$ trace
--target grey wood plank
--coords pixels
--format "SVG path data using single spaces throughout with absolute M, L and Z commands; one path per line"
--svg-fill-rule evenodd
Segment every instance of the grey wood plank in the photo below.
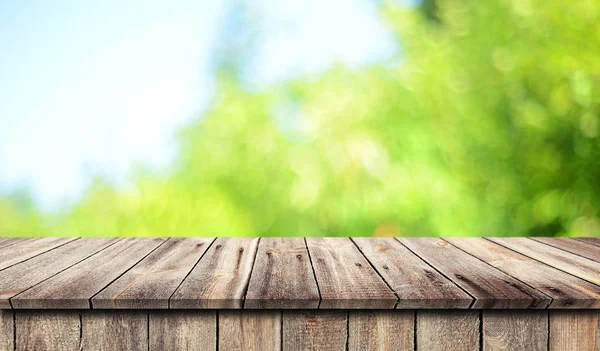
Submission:
M 480 347 L 479 341 L 480 339 L 480 320 L 478 311 L 422 310 L 417 312 L 416 331 L 416 350 L 433 351 L 444 351 L 448 350 L 459 351 L 478 351 Z
M 522 283 L 510 276 L 466 253 L 445 241 L 438 238 L 398 238 L 402 243 L 469 293 L 476 298 L 472 308 L 492 309 L 503 308 L 544 308 L 550 303 L 551 299 L 542 293 Z
M 585 310 L 571 311 L 563 310 L 565 311 L 550 311 L 550 351 L 569 351 L 573 350 L 584 351 L 596 351 L 600 350 L 600 311 Z
M 216 311 L 149 311 L 149 351 L 174 350 L 216 350 L 217 342 L 217 326 Z
M 39 284 L 12 298 L 11 302 L 14 308 L 37 308 L 41 309 L 52 308 L 73 308 L 86 309 L 90 308 L 90 299 L 98 292 L 161 244 L 165 239 L 146 239 L 138 238 L 134 239 L 128 238 L 114 244 L 83 261 L 55 275 Z
M 92 298 L 92 306 L 96 309 L 124 308 L 139 309 L 156 309 L 169 307 L 169 298 L 205 252 L 214 238 L 171 238 L 99 293 Z
M 600 286 L 591 283 L 506 248 L 483 238 L 447 238 L 446 240 L 461 249 L 544 293 L 553 299 L 548 308 L 600 308 Z
M 535 237 L 530 239 L 564 250 L 589 259 L 600 263 L 600 247 L 577 240 L 570 238 L 555 238 Z
M 600 246 L 600 238 L 594 237 L 583 237 L 581 238 L 573 238 L 573 239 L 585 242 L 586 243 L 597 246 Z
M 170 308 L 205 308 L 209 309 L 228 308 L 242 308 L 244 296 L 250 276 L 259 240 L 258 238 L 218 238 L 172 296 L 170 302 Z
M 14 311 L 10 310 L 0 310 L 0 351 L 12 351 L 15 349 L 14 340 L 14 328 L 13 317 Z
M 347 312 L 338 310 L 334 311 L 312 310 L 301 311 L 283 310 L 283 350 L 325 350 L 332 351 L 337 350 L 341 351 L 346 350 L 346 344 L 348 335 L 347 326 Z
M 468 308 L 474 299 L 466 293 L 455 284 L 427 264 L 417 256 L 393 238 L 354 238 L 353 240 L 371 263 L 396 293 L 399 299 L 396 308 L 408 309 L 419 308 Z
M 262 238 L 257 253 L 245 300 L 244 308 L 254 309 L 281 308 L 279 309 L 318 308 L 319 302 L 319 293 L 305 243 L 304 238 Z
M 2 248 L 0 248 L 0 270 L 4 269 L 18 263 L 33 257 L 77 239 L 78 238 L 34 238 L 36 239 L 24 240 Z
M 82 313 L 82 336 L 81 341 L 83 350 L 91 350 L 114 351 L 118 350 L 139 351 L 144 351 L 148 350 L 148 311 L 102 310 L 84 310 Z
M 66 350 L 73 350 L 75 351 L 80 349 L 80 319 L 78 311 L 16 311 L 16 350 Z
M 318 285 L 321 296 L 320 308 L 327 309 L 349 309 L 366 308 L 393 309 L 398 299 L 395 295 L 368 262 L 349 238 L 306 238 L 307 243 Z
M 12 245 L 13 244 L 28 240 L 31 240 L 31 238 L 13 237 L 2 237 L 4 238 L 0 238 L 0 248 L 1 248 Z
M 557 248 L 524 238 L 487 238 L 490 240 L 503 246 L 539 261 L 594 283 L 600 284 L 600 263 L 573 254 Z
M 357 351 L 384 350 L 414 350 L 414 311 L 390 311 L 386 310 L 372 311 L 363 311 L 349 311 L 348 338 L 348 349 Z
M 225 350 L 274 351 L 281 349 L 281 311 L 269 311 L 249 310 L 239 311 L 233 310 L 225 310 L 218 313 L 218 324 L 219 328 L 218 343 L 218 350 Z
M 519 311 L 506 311 L 490 310 L 488 311 L 483 311 L 482 319 L 483 347 L 484 351 L 504 350 L 511 351 L 543 351 L 547 350 L 548 342 L 548 311 L 542 311 L 523 310 Z
M 46 279 L 75 264 L 113 244 L 120 240 L 116 238 L 97 238 L 92 239 L 81 239 L 70 242 L 53 250 L 44 253 L 0 271 L 0 308 L 11 308 L 9 299 L 14 296 L 28 289 Z

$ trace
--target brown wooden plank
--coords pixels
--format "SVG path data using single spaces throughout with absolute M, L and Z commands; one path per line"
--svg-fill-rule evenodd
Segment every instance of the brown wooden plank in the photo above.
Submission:
M 254 309 L 277 308 L 283 309 L 318 308 L 319 302 L 319 294 L 304 239 L 300 238 L 262 238 L 257 253 L 253 270 L 245 300 L 244 308 Z
M 449 238 L 445 240 L 500 270 L 541 291 L 553 299 L 548 308 L 600 308 L 600 286 L 593 284 L 506 248 L 483 238 Z
M 524 238 L 487 238 L 490 240 L 527 256 L 564 271 L 594 283 L 600 284 L 600 263 L 573 254 L 557 248 Z
M 169 298 L 205 252 L 214 238 L 171 238 L 103 290 L 91 299 L 93 308 L 102 309 L 110 308 L 155 309 L 162 308 L 167 309 L 169 305 Z
M 78 311 L 16 311 L 16 350 L 80 350 L 80 319 Z
M 217 326 L 216 311 L 150 311 L 149 316 L 149 351 L 174 350 L 216 350 L 217 342 L 217 335 L 216 337 Z
M 348 338 L 348 349 L 357 351 L 380 350 L 414 350 L 414 311 L 389 311 L 385 310 L 375 311 L 366 311 L 349 311 Z
M 508 308 L 545 308 L 550 302 L 550 298 L 538 291 L 522 283 L 510 276 L 466 253 L 445 241 L 437 238 L 398 238 L 401 242 L 435 268 L 471 294 L 476 300 L 472 307 L 485 309 Z
M 14 330 L 13 315 L 14 311 L 8 310 L 0 310 L 0 351 L 12 351 L 15 349 L 14 342 Z
M 600 246 L 600 238 L 594 237 L 584 237 L 580 238 L 573 238 L 576 240 L 582 241 L 596 246 Z
M 595 351 L 600 350 L 600 311 L 585 310 L 573 311 L 563 311 L 550 311 L 550 351 L 569 351 L 573 350 L 584 351 Z
M 76 308 L 85 309 L 90 308 L 90 299 L 98 292 L 161 244 L 165 239 L 135 238 L 137 239 L 124 239 L 114 244 L 83 261 L 65 270 L 11 299 L 12 304 L 14 308 Z
M 228 308 L 242 308 L 244 295 L 246 290 L 259 241 L 259 238 L 218 238 L 172 296 L 170 302 L 170 308 L 205 308 L 209 309 Z
M 393 238 L 355 238 L 352 239 L 375 268 L 396 293 L 399 299 L 396 307 L 405 309 L 416 308 L 468 308 L 474 299 L 442 275 Z
M 8 267 L 36 256 L 54 248 L 58 247 L 76 239 L 77 238 L 34 238 L 36 239 L 24 240 L 2 248 L 0 248 L 0 270 Z
M 547 350 L 548 340 L 548 311 L 533 311 L 529 310 L 513 311 L 495 311 L 483 311 L 482 319 L 483 347 L 484 351 L 504 350 L 519 351 L 543 351 Z
M 306 238 L 321 297 L 320 308 L 329 309 L 341 309 L 370 308 L 393 309 L 398 299 L 349 238 Z
M 416 334 L 416 350 L 433 351 L 444 351 L 448 350 L 459 351 L 474 351 L 479 350 L 479 346 L 480 334 L 479 329 L 480 323 L 479 312 L 475 311 L 466 311 L 430 310 L 428 311 L 417 311 Z
M 281 349 L 281 311 L 260 311 L 256 310 L 252 311 L 248 310 L 241 311 L 227 310 L 218 312 L 218 324 L 219 328 L 218 345 L 218 350 L 245 350 L 268 351 L 275 351 Z
M 30 240 L 33 238 L 29 238 L 9 237 L 7 238 L 5 237 L 1 238 L 0 239 L 0 248 L 1 248 L 12 245 L 13 244 L 28 240 Z
M 577 240 L 570 238 L 557 238 L 535 237 L 530 239 L 564 250 L 589 259 L 600 263 L 600 247 Z
M 101 350 L 105 351 L 120 350 L 137 351 L 148 350 L 148 311 L 97 310 L 86 310 L 82 312 L 82 339 L 81 341 L 83 350 Z
M 317 310 L 295 311 L 285 310 L 283 313 L 283 351 L 292 350 L 326 350 L 330 351 L 341 350 L 346 350 L 347 334 L 347 311 L 321 311 Z
M 92 239 L 81 239 L 70 242 L 62 246 L 0 271 L 0 308 L 10 308 L 10 298 L 28 289 L 46 279 L 79 262 L 113 244 L 120 240 L 116 238 L 96 238 Z

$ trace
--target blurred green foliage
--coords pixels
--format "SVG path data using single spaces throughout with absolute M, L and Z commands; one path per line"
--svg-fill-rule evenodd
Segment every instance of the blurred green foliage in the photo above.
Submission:
M 303 77 L 258 92 L 247 89 L 232 75 L 222 73 L 212 109 L 179 132 L 179 152 L 175 167 L 161 173 L 136 168 L 129 188 L 118 189 L 98 179 L 69 213 L 46 215 L 38 213 L 24 198 L 14 195 L 0 200 L 0 235 L 121 236 L 313 236 L 426 235 L 469 236 L 554 235 L 600 236 L 600 181 L 600 2 L 593 0 L 567 1 L 517 0 L 440 0 L 424 2 L 422 7 L 408 9 L 394 2 L 380 4 L 382 17 L 395 32 L 403 50 L 394 60 L 354 71 L 338 65 L 319 77 Z

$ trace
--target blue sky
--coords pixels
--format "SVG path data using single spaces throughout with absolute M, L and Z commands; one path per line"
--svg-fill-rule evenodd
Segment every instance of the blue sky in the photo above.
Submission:
M 214 89 L 213 68 L 215 50 L 227 29 L 226 18 L 232 2 L 225 0 L 201 1 L 65 1 L 26 0 L 0 2 L 0 193 L 19 187 L 30 187 L 37 203 L 45 210 L 56 210 L 72 202 L 88 183 L 93 174 L 102 174 L 118 182 L 124 180 L 133 161 L 140 160 L 157 167 L 165 167 L 174 156 L 174 134 L 178 127 L 195 118 L 208 106 Z M 248 80 L 257 88 L 300 74 L 321 72 L 336 61 L 358 67 L 388 57 L 397 49 L 390 34 L 378 17 L 372 0 L 295 1 L 291 0 L 258 0 L 252 2 L 251 15 L 261 33 L 252 57 L 248 59 Z

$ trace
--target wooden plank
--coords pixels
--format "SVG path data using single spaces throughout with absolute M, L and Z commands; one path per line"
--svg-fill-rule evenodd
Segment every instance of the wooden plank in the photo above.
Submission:
M 218 312 L 218 326 L 219 330 L 218 341 L 218 350 L 244 350 L 271 351 L 280 350 L 281 346 L 281 311 L 252 311 L 246 310 L 242 311 L 228 310 Z
M 600 286 L 593 284 L 506 248 L 483 238 L 448 238 L 447 241 L 474 256 L 504 272 L 541 291 L 553 299 L 548 308 L 600 308 Z
M 510 276 L 494 268 L 443 240 L 435 238 L 398 238 L 401 242 L 435 268 L 471 294 L 476 300 L 472 307 L 484 309 L 511 308 L 545 308 L 550 302 L 550 298 L 538 291 L 522 283 Z
M 354 238 L 353 240 L 361 251 L 396 293 L 399 299 L 396 308 L 410 309 L 419 308 L 468 308 L 474 299 L 466 293 L 451 281 L 446 278 L 393 238 Z
M 103 290 L 92 298 L 92 307 L 99 309 L 121 308 L 144 309 L 169 308 L 169 298 L 205 252 L 214 238 L 174 238 L 167 241 Z
M 524 238 L 487 238 L 490 240 L 517 252 L 559 269 L 594 283 L 600 284 L 600 263 L 581 257 L 557 248 Z
M 116 243 L 83 261 L 31 288 L 11 299 L 12 304 L 14 308 L 76 308 L 85 309 L 90 308 L 90 299 L 98 292 L 161 244 L 165 239 L 124 239 Z
M 600 311 L 593 311 L 589 310 L 585 311 L 580 310 L 578 311 L 550 311 L 550 351 L 566 351 L 575 350 L 582 351 L 593 350 L 595 351 L 600 350 Z
M 348 336 L 347 325 L 347 311 L 321 311 L 317 310 L 295 311 L 285 310 L 283 314 L 283 350 L 326 350 L 330 351 L 341 350 L 346 350 L 346 345 Z
M 244 295 L 246 290 L 259 241 L 259 238 L 218 238 L 172 296 L 170 302 L 170 308 L 205 308 L 209 309 L 230 308 L 242 308 Z
M 83 350 L 104 350 L 102 351 L 122 350 L 135 351 L 148 350 L 148 311 L 97 310 L 86 310 L 82 312 L 82 337 L 81 341 Z
M 363 311 L 349 311 L 348 338 L 348 349 L 357 351 L 382 350 L 414 350 L 414 311 L 389 311 L 385 310 L 375 311 Z
M 216 350 L 217 342 L 217 326 L 216 311 L 150 311 L 149 316 L 149 351 L 168 350 Z
M 479 350 L 480 331 L 479 330 L 480 323 L 479 312 L 475 311 L 454 311 L 446 310 L 426 311 L 417 311 L 416 334 L 416 350 L 433 351 L 444 351 L 448 350 L 459 351 L 474 351 Z
M 1 248 L 12 245 L 13 244 L 28 240 L 31 240 L 31 238 L 27 238 L 9 237 L 10 238 L 3 237 L 5 238 L 0 238 L 0 248 Z
M 600 246 L 600 238 L 594 237 L 585 237 L 581 238 L 572 238 L 576 240 L 585 242 L 592 245 L 599 246 Z
M 393 309 L 398 299 L 349 238 L 306 238 L 307 243 L 321 296 L 320 308 L 329 309 L 349 309 L 368 308 Z
M 58 247 L 76 239 L 77 238 L 34 238 L 36 239 L 24 240 L 2 248 L 0 248 L 0 270 L 4 269 L 13 265 L 31 258 L 57 247 Z
M 600 263 L 600 247 L 577 240 L 575 240 L 572 238 L 546 238 L 539 237 L 535 238 L 531 238 L 531 239 L 572 253 L 589 259 Z
M 514 311 L 495 311 L 483 311 L 482 319 L 483 349 L 485 351 L 502 350 L 521 351 L 546 351 L 548 343 L 548 311 L 532 311 L 528 310 Z
M 80 350 L 80 317 L 78 311 L 16 311 L 16 350 Z
M 14 311 L 8 310 L 0 310 L 0 351 L 12 351 L 15 349 L 14 342 L 14 320 L 13 322 L 14 315 Z
M 245 300 L 244 308 L 257 309 L 279 308 L 281 309 L 318 308 L 319 302 L 319 294 L 304 239 L 300 238 L 262 238 L 257 253 L 253 270 Z
M 28 289 L 46 279 L 75 264 L 115 243 L 121 239 L 113 238 L 98 238 L 96 239 L 81 239 L 70 242 L 62 246 L 0 271 L 0 308 L 11 308 L 9 299 L 14 296 Z

